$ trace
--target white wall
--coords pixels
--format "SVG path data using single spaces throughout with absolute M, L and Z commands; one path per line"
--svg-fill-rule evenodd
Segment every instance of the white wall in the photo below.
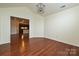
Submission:
M 45 30 L 44 28 L 45 32 L 44 35 L 45 33 L 45 37 L 56 40 L 62 42 L 67 43 L 73 45 L 79 46 L 79 6 L 76 7 L 74 7 L 63 11 L 55 14 L 50 15 L 45 18 L 45 28 L 44 26 Z
M 30 20 L 30 37 L 43 37 L 44 35 L 44 25 L 43 21 L 44 23 L 44 18 L 41 16 L 32 12 L 30 12 L 32 11 L 25 7 L 14 7 L 12 8 L 0 8 L 0 44 L 2 44 L 10 42 L 10 16 L 21 17 L 21 18 L 25 18 Z

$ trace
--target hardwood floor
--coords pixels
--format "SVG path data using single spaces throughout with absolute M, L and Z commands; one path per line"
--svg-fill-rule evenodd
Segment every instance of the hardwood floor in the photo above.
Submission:
M 66 44 L 52 40 L 45 38 L 30 38 L 30 39 L 26 37 L 25 36 L 22 40 L 19 36 L 18 38 L 16 35 L 12 37 L 12 43 L 8 43 L 6 44 L 0 45 L 0 55 L 3 56 L 79 56 L 79 47 L 74 46 Z

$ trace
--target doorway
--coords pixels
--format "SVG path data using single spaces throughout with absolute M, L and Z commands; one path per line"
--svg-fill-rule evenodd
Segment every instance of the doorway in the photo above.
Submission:
M 11 22 L 10 26 L 11 25 L 10 29 L 11 27 L 11 44 L 13 42 L 14 43 L 15 42 L 23 39 L 28 40 L 27 38 L 29 38 L 29 20 L 27 19 L 16 17 L 12 16 L 10 17 L 11 21 L 9 22 Z

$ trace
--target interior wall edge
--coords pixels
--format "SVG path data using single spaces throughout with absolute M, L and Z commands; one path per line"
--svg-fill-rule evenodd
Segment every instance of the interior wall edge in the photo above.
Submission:
M 66 41 L 60 40 L 56 38 L 46 37 L 41 37 L 43 36 L 39 37 L 38 36 L 36 37 L 29 37 L 29 39 L 33 39 L 31 38 L 35 39 L 36 38 L 41 39 L 45 39 L 45 38 L 50 40 L 54 40 L 58 42 L 70 45 L 74 46 L 79 47 L 79 45 L 73 43 L 69 43 Z M 4 42 L 0 43 L 0 45 L 10 43 L 10 41 L 6 42 Z
M 79 47 L 79 45 L 74 43 L 72 43 L 65 41 L 61 40 L 57 38 L 45 37 L 45 38 L 53 40 L 66 44 L 74 46 Z
M 8 42 L 0 42 L 0 45 L 10 43 L 10 41 L 6 41 Z

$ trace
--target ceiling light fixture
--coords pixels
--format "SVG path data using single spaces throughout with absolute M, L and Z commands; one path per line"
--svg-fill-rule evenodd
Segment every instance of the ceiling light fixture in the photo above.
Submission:
M 37 7 L 37 12 L 41 14 L 43 14 L 45 11 L 45 5 L 43 3 L 39 3 L 35 6 Z
M 66 5 L 63 5 L 59 8 L 63 8 L 67 6 Z

